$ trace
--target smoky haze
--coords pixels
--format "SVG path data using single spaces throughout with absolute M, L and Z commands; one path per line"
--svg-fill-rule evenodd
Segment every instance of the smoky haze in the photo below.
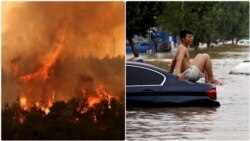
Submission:
M 19 95 L 25 95 L 32 98 L 41 98 L 44 93 L 55 93 L 56 100 L 65 100 L 78 95 L 83 87 L 88 94 L 93 94 L 96 86 L 101 85 L 112 95 L 118 96 L 124 94 L 124 43 L 125 45 L 124 24 L 125 20 L 124 15 L 124 2 L 3 2 L 2 5 L 2 103 L 11 102 L 15 101 Z M 27 84 L 18 81 L 21 76 L 33 73 L 43 66 L 44 61 L 48 60 L 55 50 L 53 44 L 57 44 L 57 36 L 62 36 L 56 34 L 58 28 L 63 28 L 65 32 L 62 33 L 65 38 L 62 44 L 63 47 L 55 61 L 48 70 L 49 79 L 31 82 Z

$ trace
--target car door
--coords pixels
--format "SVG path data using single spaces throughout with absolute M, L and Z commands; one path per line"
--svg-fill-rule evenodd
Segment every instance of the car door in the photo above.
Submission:
M 126 67 L 126 95 L 127 105 L 145 106 L 150 105 L 152 106 L 154 103 L 154 99 L 156 94 L 158 93 L 162 86 L 163 82 L 165 79 L 164 75 L 161 74 L 153 69 L 141 66 L 135 66 L 131 65 Z

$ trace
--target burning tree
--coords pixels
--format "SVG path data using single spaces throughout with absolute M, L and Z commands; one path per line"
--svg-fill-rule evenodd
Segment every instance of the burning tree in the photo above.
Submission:
M 28 111 L 24 110 L 20 105 L 19 101 L 10 105 L 5 105 L 2 111 L 2 128 L 5 130 L 2 130 L 2 139 L 25 139 L 23 140 L 32 139 L 124 139 L 124 104 L 117 100 L 113 98 L 109 101 L 104 99 L 99 102 L 101 103 L 96 103 L 85 112 L 78 111 L 79 107 L 84 108 L 88 108 L 87 99 L 72 98 L 68 102 L 60 101 L 56 101 L 50 108 L 50 112 L 47 114 L 41 110 L 34 106 Z

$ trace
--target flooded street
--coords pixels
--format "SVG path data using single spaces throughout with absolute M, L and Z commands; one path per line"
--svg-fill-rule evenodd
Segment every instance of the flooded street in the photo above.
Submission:
M 126 110 L 126 140 L 168 140 L 172 139 L 179 140 L 187 140 L 191 139 L 196 140 L 202 139 L 211 140 L 249 140 L 249 81 L 250 75 L 229 75 L 230 70 L 239 63 L 248 58 L 249 52 L 245 51 L 243 52 L 227 52 L 224 58 L 220 59 L 213 59 L 213 70 L 216 78 L 224 84 L 217 86 L 217 100 L 220 102 L 221 106 L 217 108 L 199 107 L 183 107 L 175 108 L 177 107 L 165 108 L 154 108 L 140 109 L 135 108 Z

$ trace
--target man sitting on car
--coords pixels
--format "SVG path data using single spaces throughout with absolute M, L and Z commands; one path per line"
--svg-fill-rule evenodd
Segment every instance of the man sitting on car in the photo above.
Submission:
M 183 81 L 185 79 L 190 81 L 195 82 L 201 78 L 201 77 L 205 76 L 205 82 L 208 83 L 219 84 L 219 83 L 214 77 L 212 69 L 212 65 L 210 56 L 206 53 L 197 55 L 191 63 L 190 61 L 188 49 L 189 47 L 192 43 L 193 39 L 192 32 L 186 30 L 182 30 L 180 33 L 181 44 L 179 46 L 176 53 L 173 58 L 171 64 L 171 68 L 170 72 L 173 73 L 175 66 L 176 68 L 176 74 L 178 78 L 179 81 Z

